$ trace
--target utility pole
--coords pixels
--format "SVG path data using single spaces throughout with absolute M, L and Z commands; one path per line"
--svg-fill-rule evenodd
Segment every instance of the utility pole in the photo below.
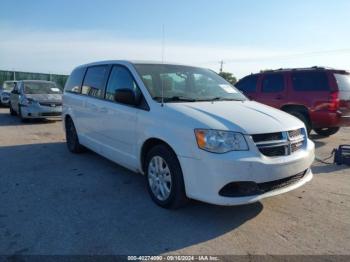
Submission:
M 218 63 L 220 63 L 220 73 L 224 72 L 223 71 L 223 67 L 224 61 L 222 60 Z

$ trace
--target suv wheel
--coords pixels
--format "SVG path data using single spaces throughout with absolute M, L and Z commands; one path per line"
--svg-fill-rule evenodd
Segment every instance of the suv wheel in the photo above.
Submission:
M 75 153 L 80 153 L 84 151 L 84 147 L 79 143 L 79 141 L 75 126 L 71 118 L 67 118 L 65 125 L 66 140 L 67 146 L 70 152 Z
M 148 190 L 152 199 L 155 203 L 164 208 L 178 208 L 185 205 L 188 200 L 185 193 L 185 189 L 181 167 L 175 154 L 165 145 L 157 145 L 148 152 L 146 159 L 146 170 L 145 168 Z
M 335 134 L 339 131 L 340 127 L 333 127 L 331 128 L 322 128 L 314 129 L 314 130 L 318 135 L 327 137 Z
M 9 105 L 10 114 L 11 116 L 15 116 L 16 114 L 16 113 L 13 109 L 11 103 Z
M 312 129 L 309 119 L 306 117 L 304 113 L 297 111 L 292 111 L 288 112 L 288 113 L 296 117 L 304 123 L 308 134 L 310 134 L 310 133 Z

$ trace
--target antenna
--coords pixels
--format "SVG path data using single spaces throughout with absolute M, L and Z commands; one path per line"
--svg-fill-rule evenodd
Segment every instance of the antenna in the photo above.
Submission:
M 161 52 L 162 66 L 164 63 L 164 59 L 165 43 L 165 28 L 163 23 L 162 26 L 162 41 Z M 161 78 L 161 105 L 163 108 L 164 104 L 164 89 L 163 84 L 164 86 L 163 78 Z M 164 66 L 161 67 L 164 68 Z
M 165 47 L 165 27 L 163 23 L 162 26 L 162 39 L 161 54 L 162 64 L 164 63 L 164 59 Z

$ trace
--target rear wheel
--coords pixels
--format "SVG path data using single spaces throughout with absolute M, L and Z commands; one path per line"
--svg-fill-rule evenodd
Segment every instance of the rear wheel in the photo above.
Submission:
M 75 126 L 71 118 L 67 118 L 66 121 L 65 126 L 66 140 L 67 146 L 70 152 L 75 153 L 80 153 L 84 151 L 84 147 L 79 143 L 79 141 Z
M 314 129 L 315 132 L 320 135 L 323 136 L 327 137 L 335 134 L 339 131 L 340 127 L 334 127 L 330 128 L 320 128 Z
M 148 190 L 153 201 L 160 206 L 164 208 L 178 208 L 184 206 L 188 200 L 185 193 L 185 189 L 182 171 L 179 163 L 177 157 L 174 152 L 165 145 L 157 145 L 150 150 L 146 158 L 146 173 Z
M 308 134 L 310 134 L 310 133 L 312 129 L 311 124 L 308 118 L 304 113 L 297 111 L 292 111 L 288 112 L 288 113 L 296 117 L 304 123 Z

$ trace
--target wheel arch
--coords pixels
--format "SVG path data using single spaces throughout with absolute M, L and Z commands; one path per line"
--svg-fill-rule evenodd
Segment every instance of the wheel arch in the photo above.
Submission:
M 281 110 L 288 113 L 294 111 L 300 112 L 301 113 L 305 115 L 311 124 L 311 120 L 308 108 L 306 106 L 297 104 L 289 104 L 281 107 Z
M 140 160 L 141 172 L 144 173 L 145 171 L 145 167 L 146 163 L 145 162 L 147 154 L 154 146 L 160 145 L 164 145 L 170 149 L 175 155 L 177 155 L 173 147 L 163 140 L 159 138 L 153 137 L 151 137 L 144 141 L 141 147 L 140 154 Z

